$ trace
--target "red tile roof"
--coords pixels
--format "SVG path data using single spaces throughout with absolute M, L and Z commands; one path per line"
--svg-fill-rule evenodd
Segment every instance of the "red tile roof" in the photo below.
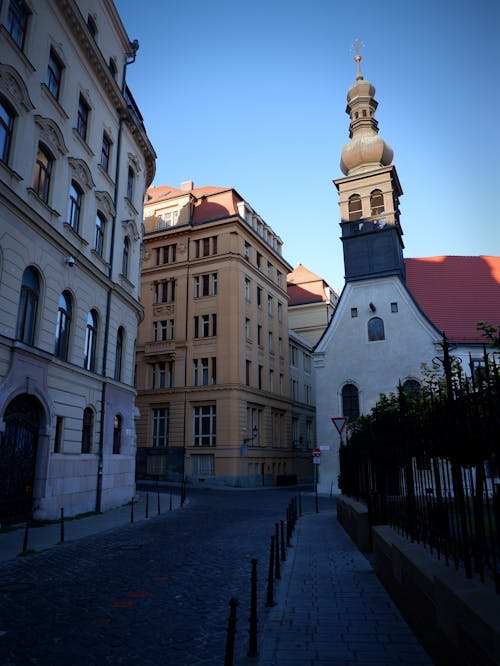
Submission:
M 161 185 L 163 186 L 151 187 L 147 190 L 146 204 L 150 204 L 156 202 L 170 200 L 180 196 L 185 196 L 191 193 L 196 198 L 198 198 L 230 190 L 232 188 L 224 187 L 209 186 L 195 187 L 189 190 L 184 190 L 167 185 Z
M 320 302 L 328 302 L 326 291 L 328 285 L 323 279 L 299 263 L 295 269 L 287 275 L 287 291 L 289 299 L 289 306 L 299 305 Z
M 450 341 L 469 343 L 486 343 L 485 337 L 476 328 L 478 321 L 486 321 L 495 326 L 500 326 L 500 257 L 488 256 L 442 256 L 440 257 L 410 258 L 405 259 L 406 271 L 406 285 L 421 309 L 440 331 L 444 332 Z

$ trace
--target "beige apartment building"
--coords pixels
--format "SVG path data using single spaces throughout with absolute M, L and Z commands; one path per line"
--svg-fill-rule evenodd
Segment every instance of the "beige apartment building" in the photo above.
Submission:
M 137 339 L 136 371 L 137 403 L 139 409 L 137 473 L 139 477 L 212 482 L 237 486 L 254 486 L 285 482 L 287 476 L 295 472 L 295 457 L 291 429 L 291 400 L 289 392 L 288 302 L 286 277 L 291 268 L 282 255 L 282 241 L 234 188 L 196 187 L 189 180 L 179 189 L 165 186 L 148 189 L 144 211 L 144 252 L 142 272 L 142 298 L 145 314 Z

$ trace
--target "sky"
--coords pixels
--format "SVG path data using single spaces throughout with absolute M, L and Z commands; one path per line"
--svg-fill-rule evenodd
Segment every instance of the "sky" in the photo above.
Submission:
M 342 176 L 339 165 L 341 149 L 348 140 L 349 119 L 345 113 L 347 89 L 355 80 L 356 68 L 350 48 L 357 37 L 364 43 L 361 67 L 365 79 L 375 85 L 380 136 L 394 148 L 394 162 L 403 190 L 400 205 L 405 257 L 448 255 L 500 255 L 500 207 L 495 203 L 500 191 L 500 3 L 496 0 L 361 0 L 352 2 L 333 0 L 114 0 L 130 39 L 140 40 L 136 62 L 128 67 L 127 82 L 138 104 L 158 159 L 154 184 L 178 187 L 182 181 L 193 180 L 196 186 L 212 185 L 235 188 L 283 240 L 283 257 L 294 267 L 300 262 L 341 292 L 344 277 L 337 190 L 331 181 Z

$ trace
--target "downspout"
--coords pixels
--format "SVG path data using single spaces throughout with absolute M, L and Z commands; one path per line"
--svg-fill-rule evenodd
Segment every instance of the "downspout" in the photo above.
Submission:
M 102 509 L 103 460 L 105 407 L 107 384 L 105 380 L 106 376 L 107 356 L 109 338 L 110 316 L 112 293 L 112 286 L 108 286 L 107 294 L 103 350 L 102 375 L 103 379 L 101 393 L 100 427 L 99 438 L 98 469 L 96 491 L 96 512 L 100 513 Z M 113 264 L 115 240 L 116 218 L 118 199 L 121 147 L 123 126 L 126 110 L 120 109 L 117 143 L 114 194 L 113 198 L 114 212 L 111 224 L 111 235 L 108 277 L 111 284 L 113 279 Z M 135 61 L 139 43 L 135 39 L 130 45 L 133 55 L 127 58 L 124 65 L 121 90 L 123 99 L 125 102 L 126 73 L 127 66 Z

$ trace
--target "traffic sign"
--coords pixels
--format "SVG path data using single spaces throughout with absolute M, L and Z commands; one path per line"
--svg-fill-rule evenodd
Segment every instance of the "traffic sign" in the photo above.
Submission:
M 314 448 L 313 451 L 313 458 L 320 458 L 321 454 L 321 450 L 318 448 Z
M 331 419 L 333 424 L 340 435 L 341 435 L 347 423 L 348 419 L 347 417 L 334 417 Z

